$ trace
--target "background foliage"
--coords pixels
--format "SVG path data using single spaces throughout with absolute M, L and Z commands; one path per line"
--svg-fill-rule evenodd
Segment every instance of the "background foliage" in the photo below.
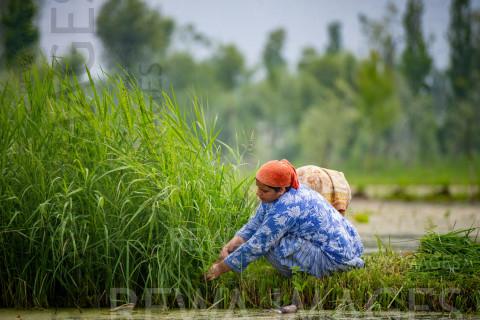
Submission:
M 111 71 L 136 77 L 141 88 L 159 102 L 163 99 L 160 91 L 174 89 L 181 107 L 197 95 L 208 107 L 209 117 L 218 117 L 220 139 L 230 145 L 237 144 L 245 151 L 245 161 L 252 166 L 272 158 L 288 158 L 298 165 L 310 163 L 345 170 L 350 175 L 367 175 L 391 163 L 410 172 L 415 168 L 429 168 L 432 163 L 443 163 L 446 171 L 452 172 L 451 182 L 471 183 L 479 182 L 480 120 L 480 13 L 472 8 L 469 0 L 451 0 L 448 37 L 450 45 L 450 62 L 447 70 L 439 70 L 434 66 L 430 46 L 432 40 L 426 41 L 422 28 L 423 0 L 409 0 L 401 18 L 393 2 L 388 4 L 383 18 L 376 20 L 362 14 L 359 19 L 366 40 L 370 46 L 370 54 L 363 58 L 357 57 L 343 48 L 342 25 L 333 20 L 326 31 L 330 39 L 323 53 L 307 46 L 296 66 L 288 64 L 282 52 L 289 35 L 280 27 L 266 35 L 260 65 L 247 66 L 242 52 L 232 43 L 216 43 L 190 25 L 183 26 L 156 10 L 152 10 L 142 0 L 112 1 L 105 2 L 97 18 L 97 34 L 104 46 L 104 55 Z M 33 52 L 38 32 L 32 26 L 36 6 L 9 0 L 4 5 L 1 27 L 4 66 L 12 68 L 15 60 Z M 84 61 L 73 48 L 65 57 L 59 59 L 60 69 L 78 75 L 85 80 Z M 455 176 L 455 167 L 449 166 L 457 160 L 469 166 L 468 174 L 459 178 Z M 23 18 L 21 23 L 11 28 L 12 11 Z M 194 51 L 201 48 L 211 53 L 202 59 L 195 58 Z M 412 172 L 412 183 L 433 183 L 414 176 Z M 26 36 L 17 38 L 15 31 Z M 179 44 L 188 49 L 178 50 Z

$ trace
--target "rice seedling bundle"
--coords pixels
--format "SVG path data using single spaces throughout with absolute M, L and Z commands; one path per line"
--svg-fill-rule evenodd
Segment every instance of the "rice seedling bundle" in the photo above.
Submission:
M 414 288 L 429 288 L 430 293 L 422 297 L 433 309 L 447 310 L 480 311 L 480 244 L 473 235 L 477 228 L 470 229 L 452 231 L 445 234 L 429 233 L 420 239 L 420 245 L 409 270 L 406 274 L 407 286 Z M 432 295 L 439 298 L 432 300 Z M 432 301 L 436 301 L 436 305 L 432 305 Z
M 188 299 L 203 283 L 201 275 L 215 258 L 222 244 L 245 222 L 252 209 L 247 197 L 248 181 L 237 178 L 235 167 L 223 162 L 214 122 L 206 119 L 201 106 L 194 100 L 189 117 L 182 114 L 174 99 L 164 93 L 163 103 L 158 104 L 149 99 L 133 84 L 116 77 L 94 83 L 89 73 L 89 81 L 84 87 L 76 80 L 58 75 L 48 67 L 33 69 L 21 76 L 2 83 L 0 103 L 0 306 L 96 306 L 109 304 L 109 289 L 126 288 L 141 296 L 144 288 L 178 288 Z
M 473 228 L 471 229 L 454 231 L 444 234 L 431 233 L 425 236 L 421 239 L 420 244 L 412 271 L 412 276 L 417 277 L 427 277 L 431 279 L 442 279 L 459 281 L 463 279 L 471 281 L 479 281 L 480 273 L 480 244 L 470 236 L 477 229 Z

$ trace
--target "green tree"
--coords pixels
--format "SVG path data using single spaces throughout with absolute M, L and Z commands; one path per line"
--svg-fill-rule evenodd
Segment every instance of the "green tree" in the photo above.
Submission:
M 197 30 L 193 24 L 189 24 L 182 26 L 177 26 L 175 32 L 176 37 L 180 41 L 178 42 L 183 44 L 186 50 L 191 52 L 193 50 L 198 47 L 205 49 L 209 49 L 212 45 L 212 40 L 208 36 L 201 32 Z
M 158 11 L 150 9 L 142 0 L 110 0 L 103 5 L 97 18 L 97 33 L 103 43 L 106 53 L 106 57 L 111 66 L 119 65 L 132 73 L 138 73 L 139 64 L 151 63 L 155 58 L 164 58 L 167 49 L 170 43 L 172 33 L 174 29 L 174 21 L 167 17 L 162 16 Z
M 298 63 L 298 69 L 300 70 L 304 70 L 308 69 L 308 66 L 315 60 L 316 60 L 319 55 L 315 48 L 311 47 L 304 47 L 302 51 L 302 55 Z
M 371 121 L 370 125 L 383 129 L 388 128 L 393 120 L 393 109 L 390 109 L 388 102 L 395 93 L 395 85 L 394 74 L 390 70 L 383 68 L 383 64 L 377 54 L 372 53 L 369 59 L 364 61 L 359 65 L 357 73 L 358 101 L 358 106 L 365 118 Z
M 401 60 L 402 58 L 401 68 L 408 82 L 411 89 L 414 93 L 418 93 L 419 90 L 426 87 L 425 79 L 430 72 L 432 64 L 432 60 L 427 50 L 423 35 L 422 26 L 423 3 L 422 0 L 409 0 L 407 4 L 407 8 L 403 19 L 403 23 L 405 35 L 405 48 L 402 54 Z
M 473 75 L 472 79 L 471 100 L 472 113 L 473 115 L 471 120 L 472 124 L 472 133 L 471 131 L 472 139 L 472 153 L 476 152 L 478 156 L 480 153 L 480 126 L 478 125 L 480 122 L 480 9 L 473 10 L 472 19 L 472 28 L 473 58 L 472 67 Z
M 189 88 L 189 86 L 193 86 L 197 83 L 196 79 L 197 73 L 197 66 L 194 60 L 190 53 L 184 52 L 176 52 L 176 53 L 169 55 L 165 62 L 164 76 L 165 76 L 168 82 L 168 86 L 173 88 L 177 93 L 185 89 Z
M 393 68 L 395 64 L 396 54 L 396 46 L 397 44 L 395 32 L 395 25 L 397 18 L 398 11 L 396 7 L 393 3 L 388 3 L 386 14 L 381 20 L 376 20 L 369 18 L 363 14 L 359 15 L 360 24 L 363 32 L 366 36 L 371 47 L 375 51 L 379 53 L 387 68 Z
M 86 61 L 85 57 L 80 53 L 76 47 L 72 45 L 69 50 L 67 54 L 62 57 L 58 57 L 56 68 L 64 74 L 80 76 L 85 72 L 85 65 Z
M 3 24 L 1 21 L 3 14 L 0 14 L 0 70 L 3 66 L 4 54 L 4 29 Z M 5 10 L 7 2 L 0 1 L 0 13 L 6 12 L 5 11 Z
M 267 41 L 265 46 L 263 50 L 263 63 L 266 68 L 269 81 L 274 85 L 277 81 L 278 73 L 282 71 L 286 64 L 285 60 L 282 54 L 286 36 L 285 29 L 279 28 L 269 33 Z
M 305 112 L 298 134 L 299 139 L 302 143 L 300 147 L 302 159 L 305 163 L 316 163 L 326 167 L 330 166 L 337 167 L 352 158 L 350 143 L 358 133 L 355 129 L 358 125 L 359 117 L 358 109 L 357 111 L 348 99 L 341 98 L 331 92 L 325 99 L 318 101 L 318 105 L 314 106 Z
M 313 105 L 318 100 L 320 93 L 318 89 L 318 83 L 316 78 L 311 71 L 312 71 L 311 67 L 318 58 L 318 54 L 313 47 L 307 47 L 302 50 L 302 55 L 297 65 L 298 75 L 299 90 L 300 100 L 300 110 L 306 109 Z
M 448 36 L 450 45 L 450 64 L 447 72 L 453 92 L 453 98 L 448 106 L 446 120 L 441 133 L 445 139 L 444 146 L 447 151 L 454 156 L 465 155 L 473 162 L 475 154 L 480 151 L 480 130 L 478 124 L 480 120 L 480 89 L 478 73 L 478 51 L 479 45 L 477 41 L 480 40 L 477 14 L 471 10 L 470 1 L 466 0 L 453 0 L 451 6 L 451 18 Z
M 337 21 L 333 22 L 328 25 L 328 40 L 329 38 L 327 49 L 327 53 L 332 54 L 338 53 L 342 50 L 342 46 L 341 23 Z
M 386 68 L 385 64 L 374 51 L 367 60 L 361 62 L 358 67 L 356 80 L 357 94 L 355 103 L 360 113 L 362 121 L 360 131 L 367 133 L 371 138 L 365 140 L 362 150 L 365 154 L 366 163 L 372 164 L 369 161 L 379 157 L 383 159 L 391 153 L 389 149 L 392 145 L 392 137 L 394 125 L 397 121 L 400 107 L 396 90 L 395 76 L 393 72 L 390 68 Z
M 472 88 L 474 92 L 478 92 L 480 89 L 480 9 L 478 9 L 472 12 L 472 39 L 473 59 L 472 63 L 473 79 L 473 88 Z
M 446 94 L 439 91 L 439 83 L 438 74 L 433 74 L 437 79 L 433 81 L 432 88 L 432 94 L 414 94 L 409 85 L 406 81 L 397 81 L 396 92 L 399 97 L 402 108 L 399 110 L 394 131 L 395 139 L 394 144 L 396 148 L 396 159 L 405 163 L 412 164 L 421 162 L 426 163 L 435 159 L 439 154 L 438 128 L 442 102 L 442 95 Z
M 225 89 L 230 90 L 234 88 L 238 84 L 241 79 L 245 66 L 244 67 L 245 62 L 244 58 L 241 52 L 233 44 L 229 44 L 220 46 L 218 50 L 215 54 L 211 60 L 212 66 L 215 73 L 216 78 Z
M 4 7 L 0 19 L 4 61 L 8 67 L 21 66 L 25 66 L 31 64 L 35 59 L 39 34 L 38 30 L 34 24 L 34 19 L 37 12 L 37 8 L 33 0 L 17 1 L 19 0 L 9 0 L 3 4 Z
M 462 99 L 467 97 L 471 85 L 473 53 L 471 33 L 471 17 L 470 0 L 452 0 L 451 9 L 450 25 L 448 35 L 450 46 L 450 61 L 449 72 L 448 72 L 455 96 Z
M 345 81 L 350 84 L 353 84 L 354 80 L 355 66 L 356 62 L 354 57 L 350 54 L 346 52 L 335 54 L 318 55 L 314 50 L 315 49 L 307 48 L 303 51 L 303 54 L 298 64 L 298 68 L 300 72 L 300 77 L 306 74 L 310 75 L 318 81 L 316 91 L 327 89 L 336 89 L 339 81 Z

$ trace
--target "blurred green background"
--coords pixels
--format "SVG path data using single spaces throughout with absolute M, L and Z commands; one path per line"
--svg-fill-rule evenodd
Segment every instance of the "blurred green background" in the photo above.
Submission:
M 432 43 L 422 29 L 425 6 L 422 0 L 407 0 L 404 8 L 397 8 L 393 2 L 379 1 L 382 18 L 372 18 L 366 13 L 358 16 L 364 43 L 368 45 L 369 53 L 361 57 L 345 48 L 342 22 L 332 21 L 324 31 L 328 36 L 328 43 L 324 50 L 305 46 L 299 59 L 292 66 L 285 58 L 285 47 L 288 37 L 287 31 L 280 27 L 266 34 L 259 65 L 249 66 L 242 50 L 233 43 L 218 43 L 191 24 L 184 26 L 142 0 L 104 1 L 95 17 L 95 34 L 103 46 L 103 70 L 136 78 L 141 88 L 157 100 L 162 100 L 162 90 L 174 93 L 181 107 L 188 114 L 194 96 L 202 102 L 211 118 L 217 117 L 219 137 L 223 142 L 237 147 L 243 155 L 246 173 L 260 163 L 273 158 L 288 158 L 297 166 L 312 164 L 344 171 L 353 185 L 386 184 L 480 184 L 480 10 L 467 0 L 451 0 L 447 36 L 449 48 L 448 66 L 439 69 L 433 62 Z M 68 52 L 54 57 L 40 49 L 39 40 L 38 14 L 48 1 L 23 1 L 7 0 L 0 3 L 1 16 L 0 27 L 1 49 L 0 75 L 2 85 L 20 70 L 47 61 L 59 70 L 85 81 L 85 55 L 73 45 Z M 199 59 L 194 51 L 207 46 L 211 54 Z M 182 49 L 171 45 L 174 39 L 183 43 Z

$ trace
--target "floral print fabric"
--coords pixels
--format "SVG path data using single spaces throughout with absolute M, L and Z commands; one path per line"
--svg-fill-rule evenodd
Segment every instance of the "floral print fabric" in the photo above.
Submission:
M 258 207 L 254 216 L 235 234 L 247 241 L 225 259 L 225 263 L 235 271 L 239 272 L 243 270 L 253 261 L 267 254 L 274 255 L 276 260 L 290 268 L 296 266 L 303 271 L 319 277 L 336 270 L 344 270 L 349 267 L 362 267 L 364 263 L 361 257 L 364 248 L 357 232 L 350 222 L 319 194 L 302 184 L 298 190 L 292 188 L 278 199 L 270 203 L 261 203 Z

